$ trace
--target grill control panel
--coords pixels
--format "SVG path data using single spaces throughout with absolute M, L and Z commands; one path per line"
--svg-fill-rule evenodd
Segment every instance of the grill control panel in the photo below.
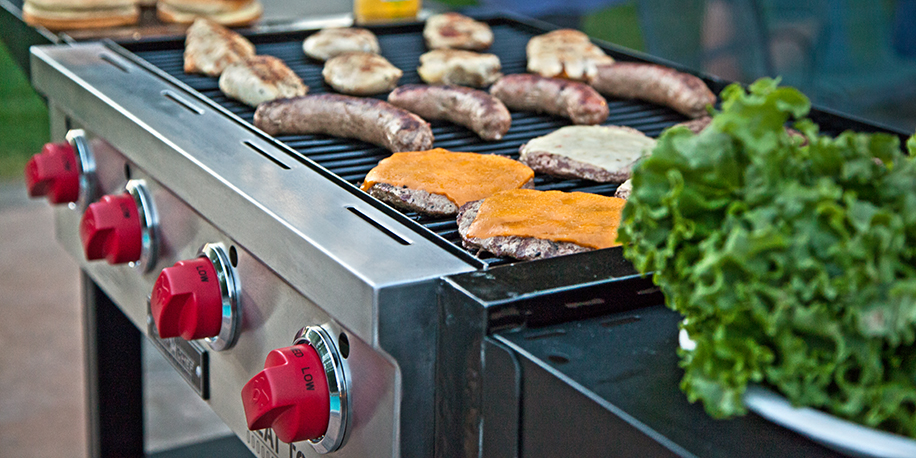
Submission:
M 209 242 L 200 251 L 197 258 L 179 261 L 171 267 L 163 269 L 156 280 L 150 298 L 150 311 L 160 338 L 180 337 L 186 340 L 206 339 L 214 350 L 223 350 L 232 346 L 236 341 L 241 320 L 241 311 L 238 300 L 240 293 L 239 283 L 230 258 L 222 244 Z
M 55 204 L 67 203 L 70 208 L 83 209 L 97 197 L 97 176 L 94 156 L 85 132 L 81 129 L 71 129 L 66 132 L 66 141 L 45 144 L 40 153 L 33 156 L 28 162 L 25 169 L 25 179 L 29 197 L 47 197 L 50 203 Z
M 99 201 L 89 204 L 82 216 L 79 226 L 79 234 L 86 260 L 106 259 L 108 263 L 114 265 L 128 263 L 139 266 L 142 271 L 149 271 L 156 260 L 158 248 L 158 220 L 152 200 L 142 180 L 129 180 L 122 193 L 102 196 Z
M 140 219 L 138 209 L 129 193 L 103 196 L 99 201 L 89 205 L 80 222 L 80 236 L 87 260 L 106 259 L 109 264 L 120 264 L 139 260 L 141 254 L 142 240 Z
M 329 335 L 320 327 L 306 327 L 299 332 L 292 346 L 273 350 L 267 355 L 263 370 L 246 383 L 241 392 L 242 401 L 249 429 L 253 431 L 271 427 L 279 440 L 288 443 L 307 441 L 319 454 L 337 450 L 343 442 L 348 419 L 347 394 L 347 380 L 338 351 Z
M 29 197 L 47 197 L 52 204 L 76 202 L 79 197 L 79 172 L 76 153 L 72 146 L 67 142 L 45 144 L 41 152 L 35 155 L 28 161 L 25 171 L 25 179 Z

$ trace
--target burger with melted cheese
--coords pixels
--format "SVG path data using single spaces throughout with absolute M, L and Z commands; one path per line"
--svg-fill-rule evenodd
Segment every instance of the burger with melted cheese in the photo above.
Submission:
M 487 198 L 469 203 L 461 207 L 457 216 L 458 230 L 464 246 L 469 249 L 489 252 L 497 256 L 514 258 L 522 260 L 535 260 L 617 246 L 617 231 L 626 199 L 581 192 L 541 191 L 530 189 L 517 189 L 498 192 Z
M 469 202 L 485 198 L 499 191 L 533 187 L 534 172 L 527 166 L 505 156 L 473 153 L 453 152 L 440 148 L 424 151 L 397 153 L 383 160 L 367 174 L 362 189 L 371 195 L 401 210 L 412 211 L 432 216 L 451 216 L 458 212 L 459 207 Z

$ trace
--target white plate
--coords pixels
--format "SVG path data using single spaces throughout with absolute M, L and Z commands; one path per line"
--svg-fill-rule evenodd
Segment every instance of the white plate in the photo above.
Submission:
M 864 457 L 899 458 L 916 458 L 916 443 L 913 439 L 863 426 L 811 408 L 803 407 L 793 407 L 789 401 L 777 393 L 752 384 L 746 390 L 743 400 L 748 409 L 773 422 L 805 436 L 829 448 L 848 455 Z M 688 351 L 695 349 L 696 344 L 682 328 L 679 333 L 679 346 Z

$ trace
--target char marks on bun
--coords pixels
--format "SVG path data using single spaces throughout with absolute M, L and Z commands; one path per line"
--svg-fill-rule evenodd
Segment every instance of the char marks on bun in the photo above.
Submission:
M 484 87 L 492 84 L 501 77 L 501 63 L 499 57 L 493 54 L 453 49 L 437 49 L 425 53 L 420 56 L 420 65 L 417 71 L 423 81 L 430 84 L 438 84 L 457 85 L 473 87 Z
M 595 76 L 597 64 L 614 64 L 614 59 L 606 55 L 602 49 L 592 43 L 587 35 L 577 30 L 571 29 L 560 29 L 531 38 L 526 46 L 527 64 L 528 71 L 547 77 L 565 78 L 580 81 L 586 81 Z
M 488 49 L 494 41 L 493 33 L 487 24 L 455 12 L 450 12 L 431 16 L 426 21 L 422 34 L 429 49 L 461 49 L 479 51 Z
M 373 95 L 389 91 L 395 88 L 403 72 L 382 56 L 374 53 L 355 51 L 336 55 L 325 62 L 322 74 L 325 82 L 340 93 L 363 96 Z
M 303 41 L 303 51 L 307 56 L 321 61 L 325 61 L 340 54 L 348 52 L 363 52 L 379 54 L 381 50 L 376 36 L 366 28 L 327 28 L 311 35 Z

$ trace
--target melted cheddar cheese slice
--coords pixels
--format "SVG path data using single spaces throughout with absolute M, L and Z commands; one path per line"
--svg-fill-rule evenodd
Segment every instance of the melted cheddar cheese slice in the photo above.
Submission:
M 453 152 L 441 148 L 425 151 L 396 153 L 382 161 L 369 172 L 361 188 L 366 191 L 378 182 L 443 195 L 458 206 L 488 197 L 499 191 L 519 188 L 533 178 L 534 172 L 527 166 L 507 157 L 473 153 Z
M 520 189 L 496 193 L 482 202 L 476 217 L 469 227 L 468 236 L 476 238 L 486 238 L 498 236 L 510 236 L 531 237 L 561 242 L 569 242 L 597 249 L 620 245 L 616 241 L 622 210 L 627 201 L 622 199 L 581 192 L 542 191 Z

